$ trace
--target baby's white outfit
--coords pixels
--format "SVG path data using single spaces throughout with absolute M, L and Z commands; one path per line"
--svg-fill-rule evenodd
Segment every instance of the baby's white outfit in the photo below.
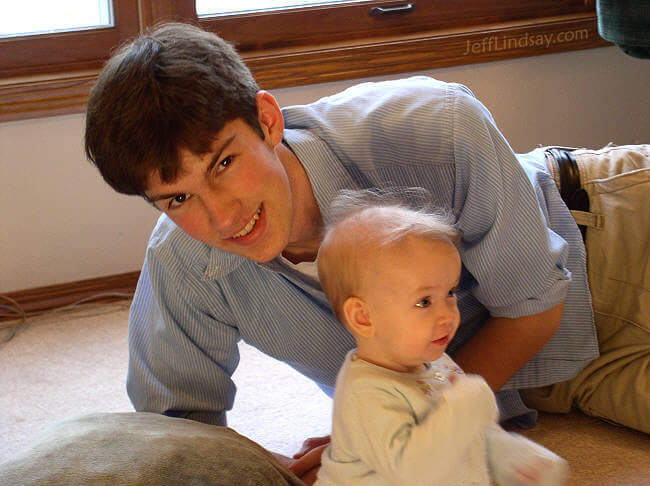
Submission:
M 417 373 L 403 373 L 387 369 L 356 358 L 354 349 L 347 356 L 338 376 L 334 401 L 332 442 L 322 455 L 322 466 L 318 475 L 317 486 L 387 486 L 463 486 L 468 485 L 489 486 L 495 477 L 507 478 L 511 476 L 511 461 L 501 459 L 500 451 L 512 450 L 512 441 L 524 441 L 527 446 L 547 452 L 564 467 L 564 461 L 536 444 L 502 430 L 496 423 L 498 413 L 494 395 L 483 379 L 475 376 L 467 376 L 452 386 L 449 379 L 450 373 L 463 374 L 462 370 L 445 354 L 435 362 L 428 363 L 424 371 Z M 486 439 L 495 445 L 489 455 Z M 559 484 L 555 479 L 547 485 Z

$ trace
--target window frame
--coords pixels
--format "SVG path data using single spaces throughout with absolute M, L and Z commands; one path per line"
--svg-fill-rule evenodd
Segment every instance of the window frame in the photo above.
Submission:
M 334 26 L 343 22 L 341 13 L 352 15 L 373 6 L 395 6 L 401 3 L 390 0 L 377 0 L 356 4 L 341 4 L 299 8 L 270 14 L 239 14 L 210 18 L 197 18 L 194 0 L 139 0 L 134 20 L 133 0 L 114 0 L 116 25 L 113 29 L 111 41 L 104 40 L 92 59 L 70 60 L 55 64 L 42 63 L 27 72 L 40 76 L 6 78 L 0 65 L 0 122 L 84 111 L 87 96 L 101 65 L 119 43 L 150 26 L 163 21 L 188 21 L 217 33 L 234 44 L 264 90 L 348 79 L 421 71 L 445 67 L 607 46 L 612 45 L 598 35 L 594 0 L 551 2 L 547 0 L 527 0 L 526 8 L 499 15 L 489 13 L 487 0 L 468 0 L 461 5 L 473 7 L 476 17 L 451 20 L 454 11 L 450 7 L 436 23 L 429 20 L 414 26 L 393 16 L 378 29 L 359 29 L 357 33 L 348 35 L 305 35 L 313 26 L 293 30 L 287 19 L 304 24 L 304 17 L 336 8 L 349 10 L 335 10 L 329 26 L 323 21 L 322 31 L 331 33 Z M 574 39 L 543 45 L 521 41 L 546 36 L 556 38 L 574 32 Z M 412 0 L 418 9 L 424 4 L 435 6 L 461 4 L 452 0 Z M 76 35 L 90 43 L 90 32 L 74 32 L 64 34 L 67 43 Z M 21 51 L 26 58 L 38 44 L 25 44 Z M 295 33 L 278 42 L 275 33 L 288 30 Z M 250 38 L 250 31 L 262 32 L 254 41 L 242 41 L 240 37 Z M 498 49 L 490 39 L 500 41 L 504 47 Z M 58 42 L 60 33 L 46 40 Z M 514 0 L 506 0 L 506 4 L 515 5 Z M 549 10 L 550 2 L 557 7 Z M 6 47 L 0 42 L 0 52 Z M 26 72 L 11 71 L 18 75 Z
M 197 18 L 200 25 L 233 43 L 240 53 L 252 51 L 325 45 L 338 42 L 358 42 L 363 39 L 393 38 L 397 36 L 410 36 L 435 31 L 541 18 L 570 14 L 584 14 L 595 10 L 592 0 L 502 0 L 495 5 L 492 0 L 465 0 L 461 2 L 449 0 L 365 0 L 266 11 L 245 13 L 224 14 Z M 371 14 L 377 8 L 389 9 L 393 13 Z M 412 9 L 397 10 L 411 4 Z
M 113 0 L 113 26 L 74 30 L 62 32 L 0 38 L 0 78 L 84 70 L 99 69 L 110 54 L 112 49 L 126 39 L 138 34 L 140 27 L 137 3 L 130 0 Z

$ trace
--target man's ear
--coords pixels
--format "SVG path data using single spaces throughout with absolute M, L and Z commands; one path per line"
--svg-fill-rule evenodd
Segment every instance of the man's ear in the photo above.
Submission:
M 369 310 L 365 301 L 357 297 L 348 297 L 343 305 L 343 312 L 348 324 L 354 333 L 365 338 L 370 338 L 374 335 L 375 329 L 369 314 Z
M 273 96 L 267 91 L 262 90 L 257 93 L 256 98 L 258 113 L 258 119 L 267 142 L 273 147 L 281 143 L 283 137 L 284 123 L 283 115 L 277 102 Z

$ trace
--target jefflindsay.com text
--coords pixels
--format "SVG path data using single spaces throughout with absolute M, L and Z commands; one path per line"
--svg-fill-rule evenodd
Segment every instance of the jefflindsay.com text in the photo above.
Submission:
M 526 33 L 522 35 L 514 37 L 508 37 L 495 35 L 487 36 L 478 41 L 467 40 L 466 49 L 463 55 L 480 54 L 516 49 L 520 49 L 538 47 L 548 48 L 555 44 L 567 43 L 588 40 L 589 32 L 587 29 L 578 30 L 555 33 L 533 34 Z

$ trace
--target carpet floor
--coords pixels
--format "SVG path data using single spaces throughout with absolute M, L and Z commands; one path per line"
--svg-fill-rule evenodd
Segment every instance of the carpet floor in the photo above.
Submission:
M 37 437 L 46 426 L 64 419 L 93 412 L 129 412 L 132 408 L 125 391 L 125 377 L 127 364 L 127 328 L 128 310 L 125 304 L 113 304 L 69 314 L 52 314 L 36 318 L 9 341 L 0 344 L 0 461 L 10 457 Z M 328 434 L 332 401 L 318 387 L 286 365 L 270 358 L 244 343 L 240 343 L 241 362 L 233 378 L 239 390 L 234 407 L 228 415 L 229 426 L 270 450 L 287 455 L 297 452 L 304 438 Z M 566 415 L 541 414 L 538 427 L 529 431 L 517 431 L 544 445 L 566 459 L 571 467 L 570 486 L 650 486 L 650 438 L 645 434 L 613 425 L 577 412 Z

